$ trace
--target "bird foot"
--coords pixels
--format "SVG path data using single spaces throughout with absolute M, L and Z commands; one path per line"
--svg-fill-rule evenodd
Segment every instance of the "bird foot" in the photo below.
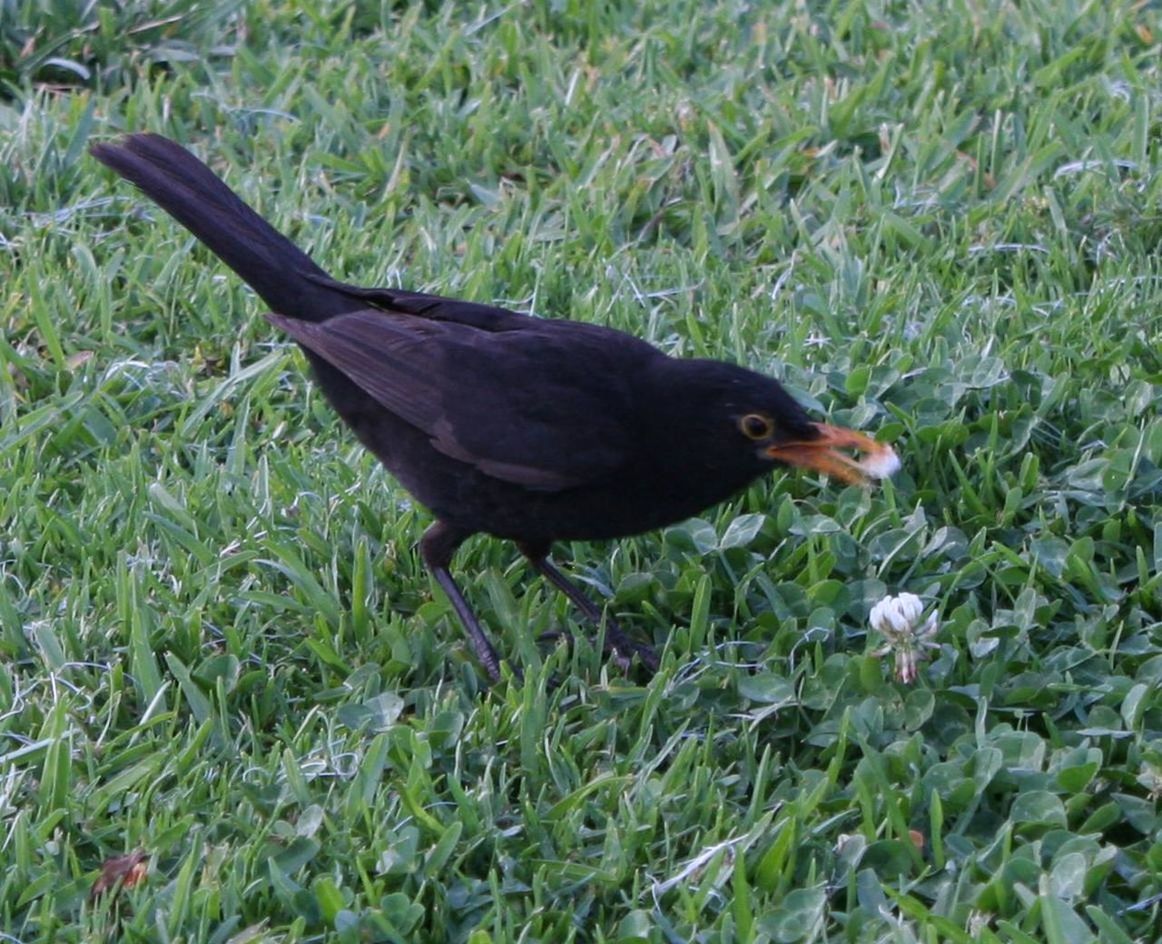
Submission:
M 660 667 L 660 659 L 654 647 L 646 644 L 634 643 L 634 650 L 635 653 L 651 677 L 657 673 Z
M 627 675 L 632 666 L 635 654 L 651 678 L 657 672 L 660 666 L 660 661 L 653 647 L 642 643 L 626 640 L 629 645 L 624 645 L 620 642 L 611 647 L 607 647 L 610 660 Z
M 628 674 L 633 666 L 633 659 L 635 654 L 651 677 L 658 671 L 660 664 L 659 659 L 653 647 L 633 640 L 620 630 L 607 626 L 604 651 L 607 658 L 621 673 Z M 538 638 L 538 643 L 554 643 L 564 640 L 567 645 L 572 645 L 574 637 L 569 633 L 556 629 L 544 632 Z

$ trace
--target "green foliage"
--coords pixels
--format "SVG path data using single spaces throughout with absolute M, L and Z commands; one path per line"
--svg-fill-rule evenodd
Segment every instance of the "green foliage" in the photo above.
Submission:
M 0 927 L 15 940 L 250 941 L 1127 941 L 1156 939 L 1162 887 L 1162 501 L 1159 18 L 1151 5 L 1034 2 L 626 3 L 154 2 L 76 3 L 0 0 L 0 894 Z M 665 647 L 662 671 L 646 685 L 603 666 L 595 643 L 553 648 L 537 639 L 560 625 L 587 634 L 560 596 L 527 575 L 512 547 L 481 537 L 461 551 L 456 571 L 502 651 L 522 661 L 527 676 L 486 693 L 446 603 L 424 574 L 414 546 L 428 517 L 339 427 L 285 340 L 271 334 L 251 294 L 177 226 L 85 155 L 90 138 L 147 128 L 182 139 L 339 277 L 441 292 L 618 326 L 680 355 L 730 358 L 778 375 L 813 409 L 897 444 L 904 472 L 878 492 L 779 475 L 698 520 L 616 545 L 559 547 L 557 555 L 639 635 Z M 909 590 L 940 614 L 937 646 L 913 687 L 897 683 L 867 614 L 882 595 Z M 146 881 L 117 895 L 88 898 L 103 861 L 138 847 L 151 855 Z

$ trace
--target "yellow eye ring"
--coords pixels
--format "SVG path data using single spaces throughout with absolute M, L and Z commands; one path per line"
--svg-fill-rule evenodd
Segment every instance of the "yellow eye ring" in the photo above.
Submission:
M 742 433 L 750 439 L 757 441 L 767 439 L 773 434 L 774 426 L 772 419 L 764 414 L 751 413 L 743 416 L 739 419 L 738 426 Z

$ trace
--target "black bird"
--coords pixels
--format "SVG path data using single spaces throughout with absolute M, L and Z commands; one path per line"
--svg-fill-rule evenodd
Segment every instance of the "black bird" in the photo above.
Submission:
M 479 531 L 513 541 L 535 569 L 563 592 L 599 628 L 604 614 L 548 558 L 556 540 L 601 540 L 631 535 L 679 521 L 727 498 L 777 465 L 808 467 L 849 482 L 889 475 L 899 466 L 894 451 L 861 434 L 813 421 L 777 381 L 726 362 L 672 358 L 627 333 L 591 324 L 535 317 L 487 305 L 386 288 L 363 288 L 336 281 L 249 207 L 203 163 L 176 143 L 155 134 L 133 134 L 116 142 L 93 144 L 92 155 L 141 189 L 235 271 L 273 309 L 266 317 L 300 344 L 327 399 L 359 439 L 436 519 L 419 542 L 423 560 L 448 596 L 491 680 L 500 678 L 499 658 L 448 570 L 462 541 Z M 606 648 L 625 663 L 636 654 L 651 672 L 659 664 L 651 647 L 634 643 L 608 615 L 604 620 Z M 859 451 L 861 462 L 841 450 Z

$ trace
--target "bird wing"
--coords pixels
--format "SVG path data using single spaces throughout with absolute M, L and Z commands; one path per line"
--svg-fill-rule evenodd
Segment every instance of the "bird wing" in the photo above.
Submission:
M 630 393 L 626 388 L 627 372 L 603 363 L 602 359 L 624 357 L 627 345 L 661 357 L 649 346 L 617 334 L 619 345 L 610 346 L 604 329 L 568 322 L 544 322 L 526 317 L 526 329 L 492 332 L 459 323 L 432 320 L 380 310 L 366 310 L 311 323 L 269 313 L 266 318 L 335 367 L 389 411 L 429 435 L 434 448 L 493 477 L 536 490 L 559 491 L 604 478 L 618 471 L 634 447 L 634 432 L 628 421 Z
M 401 289 L 378 287 L 362 287 L 340 282 L 326 275 L 310 275 L 311 281 L 366 302 L 371 306 L 384 311 L 402 313 L 433 321 L 456 323 L 492 332 L 523 330 L 539 321 L 535 318 L 509 309 L 431 294 L 405 291 Z

